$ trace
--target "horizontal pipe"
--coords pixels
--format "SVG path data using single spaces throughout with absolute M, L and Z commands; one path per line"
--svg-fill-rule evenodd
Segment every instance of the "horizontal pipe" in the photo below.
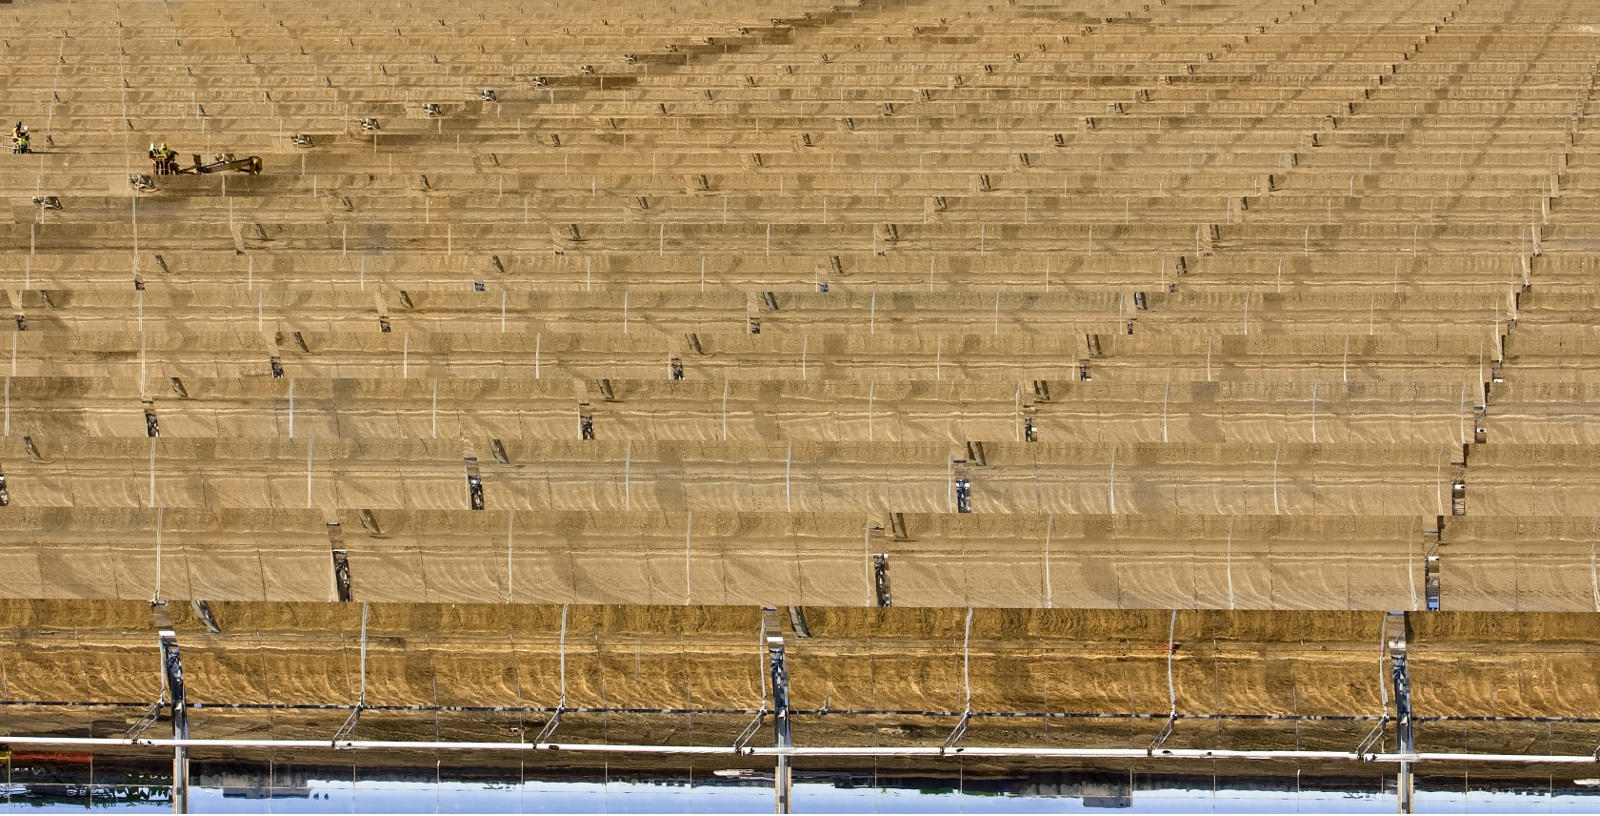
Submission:
M 1414 755 L 1415 759 L 1409 759 L 1405 761 L 1434 761 L 1449 762 L 1466 761 L 1538 764 L 1600 764 L 1600 754 L 1582 755 L 1537 755 L 1495 754 L 1464 754 L 1425 752 L 1419 752 Z M 1401 755 L 1391 755 L 1396 757 L 1395 761 L 1399 761 Z
M 1358 762 L 1372 761 L 1374 755 L 1351 752 L 1290 750 L 1273 751 L 1182 749 L 1097 749 L 1038 748 L 1028 749 L 1025 755 L 1043 758 L 1080 758 L 1133 759 L 1160 758 L 1191 759 L 1303 760 L 1310 761 L 1344 760 Z M 950 754 L 963 756 L 998 757 L 1024 755 L 1007 753 L 1016 749 L 981 747 L 951 748 Z
M 205 739 L 133 738 L 0 737 L 0 744 L 14 748 L 20 746 L 67 747 L 206 748 L 279 750 L 380 750 L 507 752 L 554 751 L 676 755 L 689 754 L 748 754 L 752 749 L 737 751 L 729 746 L 695 746 L 575 743 L 567 744 L 520 742 L 453 742 L 429 741 L 337 740 Z
M 1275 750 L 1140 749 L 1134 748 L 967 747 L 918 746 L 798 747 L 793 748 L 582 743 L 392 741 L 374 740 L 328 740 L 99 738 L 0 736 L 0 744 L 11 747 L 92 748 L 215 748 L 281 750 L 368 750 L 532 752 L 536 751 L 654 755 L 714 755 L 768 757 L 990 757 L 1082 759 L 1288 760 L 1383 763 L 1466 762 L 1516 764 L 1600 764 L 1596 755 L 1536 755 L 1426 752 L 1408 753 L 1368 753 L 1329 751 Z

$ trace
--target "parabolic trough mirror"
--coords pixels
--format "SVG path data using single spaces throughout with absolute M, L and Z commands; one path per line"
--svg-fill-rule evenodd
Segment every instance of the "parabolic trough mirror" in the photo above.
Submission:
M 1595 804 L 1597 720 L 1583 698 L 1532 714 L 1514 695 L 1540 693 L 1528 681 L 1580 670 L 1594 660 L 1593 615 L 1526 614 L 1514 630 L 1493 614 L 862 608 L 656 607 L 575 605 L 283 604 L 220 602 L 205 605 L 39 601 L 5 605 L 18 626 L 5 631 L 6 699 L 0 707 L 13 806 L 248 809 L 251 803 L 348 810 L 746 810 L 758 801 L 792 810 L 1171 809 L 1391 809 L 1410 785 L 1413 809 L 1585 808 Z M 1519 673 L 1482 675 L 1482 656 Z
M 256 0 L 0 0 L 0 119 L 13 130 L 0 183 L 0 809 L 282 812 L 1600 812 L 1600 118 L 1596 0 Z

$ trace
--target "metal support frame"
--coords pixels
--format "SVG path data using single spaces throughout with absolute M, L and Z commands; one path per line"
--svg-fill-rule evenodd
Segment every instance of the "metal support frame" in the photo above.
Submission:
M 332 567 L 333 589 L 336 600 L 340 602 L 352 602 L 353 596 L 348 556 L 348 551 L 345 547 L 342 524 L 338 521 L 327 521 L 326 526 L 330 543 L 330 552 Z
M 805 615 L 804 608 L 801 606 L 793 605 L 786 608 L 792 629 L 796 637 L 801 638 L 810 638 L 811 634 L 809 628 Z
M 889 575 L 889 553 L 879 553 L 872 556 L 875 598 L 878 607 L 890 607 L 892 603 Z
M 561 637 L 561 702 L 535 742 L 469 742 L 358 740 L 348 739 L 365 701 L 367 607 L 363 604 L 361 693 L 351 717 L 331 740 L 227 739 L 189 739 L 184 678 L 172 616 L 166 601 L 152 600 L 151 609 L 158 632 L 162 682 L 160 699 L 122 738 L 31 736 L 7 736 L 3 741 L 7 747 L 172 749 L 173 755 L 173 812 L 187 813 L 190 748 L 214 750 L 264 749 L 277 751 L 326 750 L 510 752 L 549 751 L 651 755 L 774 757 L 775 812 L 790 813 L 792 794 L 792 757 L 972 757 L 1081 760 L 1153 758 L 1202 761 L 1233 759 L 1292 761 L 1336 761 L 1397 764 L 1397 808 L 1400 813 L 1414 812 L 1414 766 L 1430 762 L 1600 766 L 1600 753 L 1577 755 L 1500 754 L 1416 751 L 1408 661 L 1411 612 L 1389 612 L 1384 618 L 1380 641 L 1388 658 L 1388 679 L 1394 694 L 1394 715 L 1386 707 L 1376 729 L 1353 751 L 1163 749 L 1161 745 L 1178 717 L 1172 665 L 1176 649 L 1176 610 L 1169 625 L 1168 664 L 1170 713 L 1162 736 L 1147 748 L 962 747 L 959 743 L 973 715 L 969 671 L 972 610 L 968 609 L 963 652 L 964 705 L 959 724 L 942 745 L 904 746 L 794 747 L 784 638 L 777 607 L 762 607 L 761 642 L 765 674 L 770 679 L 771 709 L 764 693 L 761 709 L 732 746 L 550 743 L 566 707 L 565 646 L 568 607 L 563 606 Z M 171 739 L 147 739 L 141 735 L 159 719 L 162 706 L 168 706 L 174 734 Z M 774 748 L 747 746 L 769 711 L 774 714 Z M 1395 721 L 1396 751 L 1387 753 L 1375 748 L 1389 720 Z
M 172 800 L 174 813 L 183 814 L 188 812 L 189 774 L 188 740 L 189 734 L 184 682 L 178 645 L 174 626 L 166 602 L 153 600 L 151 607 L 157 628 L 162 670 L 163 696 L 167 699 L 173 731 L 173 771 Z
M 945 751 L 955 752 L 959 750 L 958 745 L 968 729 L 973 714 L 969 709 L 962 714 L 960 719 L 947 737 L 942 746 Z
M 535 738 L 536 743 L 543 744 L 548 744 L 561 723 L 565 707 L 557 709 L 541 729 L 540 733 Z
M 207 601 L 197 598 L 191 600 L 191 605 L 197 617 L 211 634 L 222 634 L 222 629 Z
M 163 683 L 160 695 L 152 705 L 125 733 L 125 738 L 129 740 L 138 740 L 149 727 L 159 720 L 162 709 L 166 706 L 168 701 L 165 684 Z
M 1410 625 L 1409 612 L 1390 612 L 1386 620 L 1387 644 L 1390 661 L 1390 669 L 1395 699 L 1395 716 L 1397 747 L 1399 754 L 1408 755 L 1415 753 L 1407 654 Z M 1401 760 L 1397 775 L 1397 799 L 1398 813 L 1413 813 L 1414 782 L 1413 762 Z
M 366 677 L 366 664 L 368 639 L 367 635 L 370 606 L 364 602 L 362 606 L 360 641 L 360 674 L 358 699 L 347 718 L 333 736 L 333 743 L 348 740 L 359 723 L 361 713 L 365 709 L 367 688 Z
M 548 744 L 561 723 L 563 714 L 568 708 L 565 646 L 568 624 L 569 605 L 563 604 L 561 611 L 561 626 L 559 638 L 559 669 L 560 697 L 556 708 L 550 720 L 545 723 L 535 740 L 536 744 Z
M 466 467 L 465 472 L 468 503 L 470 509 L 480 511 L 485 509 L 485 500 L 483 483 L 476 456 L 464 456 Z
M 947 462 L 949 485 L 947 492 L 947 499 L 950 511 L 960 513 L 972 513 L 971 493 L 972 489 L 969 470 L 969 459 L 952 459 Z
M 745 749 L 748 742 L 759 730 L 769 712 L 764 698 L 762 706 L 751 721 L 744 727 L 734 741 L 733 750 L 737 753 L 742 753 Z
M 775 747 L 781 751 L 793 748 L 789 702 L 789 687 L 783 634 L 776 607 L 762 607 L 762 635 L 769 664 L 774 721 Z M 792 777 L 788 754 L 780 753 L 777 757 L 774 774 L 775 800 L 775 812 L 779 814 L 791 813 Z
M 1392 719 L 1386 710 L 1383 715 L 1357 746 L 1356 753 L 1364 755 L 1375 752 L 1381 742 L 1388 724 Z
M 962 672 L 964 694 L 963 705 L 963 712 L 960 719 L 946 739 L 943 746 L 945 750 L 955 749 L 967 731 L 972 715 L 972 696 L 970 680 L 970 639 L 974 610 L 969 606 L 966 611 L 964 630 Z
M 1439 554 L 1435 551 L 1426 555 L 1424 561 L 1425 591 L 1425 603 L 1428 611 L 1439 611 L 1441 607 L 1440 572 L 1441 567 Z
M 1169 711 L 1168 716 L 1162 728 L 1149 746 L 1150 752 L 1160 749 L 1173 733 L 1179 715 L 1177 711 L 1173 660 L 1178 647 L 1175 636 L 1178 611 L 1173 609 L 1169 622 L 1169 635 L 1166 666 L 1169 696 Z

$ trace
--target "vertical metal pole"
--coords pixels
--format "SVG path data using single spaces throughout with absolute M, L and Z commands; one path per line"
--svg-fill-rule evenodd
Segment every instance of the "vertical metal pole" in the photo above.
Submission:
M 1391 634 L 1388 641 L 1391 664 L 1391 674 L 1395 697 L 1396 725 L 1396 735 L 1399 754 L 1410 754 L 1415 752 L 1407 655 L 1407 647 L 1410 631 L 1409 612 L 1389 613 L 1388 623 L 1399 627 L 1399 634 Z M 1397 813 L 1412 814 L 1414 788 L 1413 763 L 1401 761 L 1397 776 Z
M 775 745 L 779 748 L 789 748 L 793 745 L 791 732 L 787 673 L 783 635 L 776 607 L 762 607 L 762 628 L 769 660 L 775 729 Z M 778 755 L 774 774 L 775 792 L 775 812 L 779 814 L 791 813 L 792 773 L 787 755 Z
M 567 703 L 566 661 L 565 656 L 565 644 L 568 627 L 568 604 L 563 604 L 561 611 L 561 624 L 559 646 L 559 669 L 560 691 L 559 708 L 564 709 Z
M 152 602 L 152 609 L 157 627 L 162 665 L 162 675 L 168 698 L 174 739 L 187 740 L 189 736 L 183 676 L 175 631 L 166 602 Z M 174 746 L 172 785 L 173 813 L 184 814 L 188 812 L 188 794 L 189 760 L 186 746 Z
M 360 638 L 360 682 L 357 708 L 364 708 L 367 694 L 367 677 L 366 670 L 368 647 L 368 623 L 370 608 L 369 603 L 363 602 L 362 607 Z

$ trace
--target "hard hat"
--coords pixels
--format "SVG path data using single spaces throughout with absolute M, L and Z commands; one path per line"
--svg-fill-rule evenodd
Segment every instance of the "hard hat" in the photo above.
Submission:
M 150 150 L 154 150 L 157 146 L 153 143 L 151 143 L 149 147 Z
M 164 142 L 163 141 L 160 145 L 161 148 L 165 149 L 168 145 Z

